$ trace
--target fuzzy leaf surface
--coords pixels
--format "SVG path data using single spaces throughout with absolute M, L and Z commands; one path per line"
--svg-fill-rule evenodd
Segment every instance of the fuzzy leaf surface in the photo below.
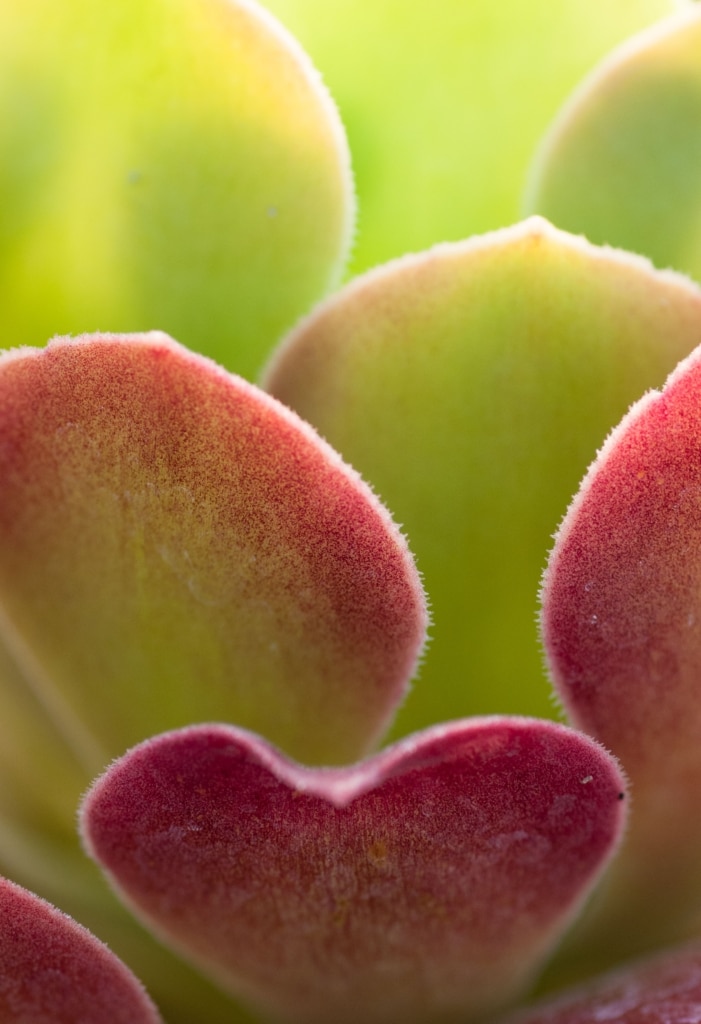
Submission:
M 423 640 L 426 619 L 423 593 L 406 544 L 388 514 L 363 483 L 305 423 L 259 390 L 158 334 L 56 340 L 45 350 L 18 350 L 0 360 L 0 473 L 4 482 L 0 522 L 0 626 L 6 643 L 88 769 L 94 772 L 129 745 L 163 728 L 227 717 L 258 729 L 309 762 L 340 762 L 356 757 L 379 738 L 406 686 Z
M 575 912 L 617 844 L 625 815 L 624 784 L 615 762 L 593 742 L 564 727 L 536 720 L 491 718 L 451 724 L 415 736 L 361 764 L 346 769 L 313 770 L 291 763 L 258 737 L 229 726 L 200 726 L 157 737 L 130 751 L 95 783 L 82 810 L 82 825 L 87 846 L 130 907 L 156 932 L 229 988 L 275 1019 L 310 1024 L 355 1022 L 425 1024 L 464 1021 L 511 1000 L 521 991 Z
M 3 1024 L 160 1024 L 161 1018 L 141 986 L 124 965 L 86 930 L 72 920 L 32 894 L 2 878 L 0 882 L 0 1019 Z
M 701 951 L 697 947 L 672 951 L 619 970 L 578 989 L 510 1018 L 501 1024 L 590 1024 L 601 1021 L 611 1024 L 699 1024 L 701 1020 Z
M 612 426 L 647 387 L 660 386 L 677 361 L 692 350 L 701 335 L 701 291 L 680 276 L 655 273 L 647 263 L 623 253 L 597 249 L 534 218 L 517 227 L 400 260 L 360 278 L 323 305 L 286 340 L 267 371 L 266 388 L 305 417 L 369 480 L 407 530 L 432 603 L 435 626 L 420 682 L 402 708 L 397 725 L 398 734 L 465 714 L 518 713 L 552 716 L 534 624 L 538 586 L 551 535 L 592 456 Z
M 701 11 L 696 3 L 687 3 L 679 13 L 627 42 L 607 58 L 574 93 L 547 134 L 533 168 L 526 201 L 526 211 L 546 216 L 563 229 L 586 235 L 592 242 L 610 244 L 649 256 L 658 267 L 673 267 L 701 280 L 701 191 L 698 168 L 701 163 Z
M 628 838 L 610 878 L 607 895 L 593 909 L 588 951 L 609 964 L 613 956 L 646 949 L 699 929 L 701 914 L 701 827 L 697 811 L 701 780 L 699 679 L 701 672 L 701 352 L 697 350 L 674 371 L 662 391 L 653 391 L 640 400 L 612 433 L 586 477 L 558 533 L 544 581 L 542 621 L 545 647 L 555 683 L 573 725 L 595 736 L 619 757 L 632 782 L 635 806 Z

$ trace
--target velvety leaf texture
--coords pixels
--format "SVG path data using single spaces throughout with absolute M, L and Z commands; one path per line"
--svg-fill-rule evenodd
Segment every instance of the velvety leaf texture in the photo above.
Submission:
M 0 1021 L 4 1024 L 159 1024 L 161 1019 L 140 985 L 124 965 L 87 931 L 63 914 L 25 890 L 3 879 L 0 883 Z
M 165 728 L 221 717 L 256 727 L 291 752 L 310 761 L 341 762 L 356 756 L 378 739 L 407 685 L 423 640 L 426 616 L 422 590 L 403 538 L 367 487 L 305 423 L 252 386 L 157 334 L 141 336 L 94 336 L 53 342 L 46 350 L 19 350 L 0 359 L 0 473 L 4 482 L 0 521 L 0 627 L 13 654 L 93 773 L 128 745 Z
M 592 242 L 612 244 L 649 256 L 658 267 L 673 267 L 701 279 L 701 192 L 698 169 L 701 158 L 701 11 L 696 3 L 685 3 L 677 14 L 625 43 L 605 60 L 576 91 L 553 124 L 534 165 L 525 204 L 526 212 L 543 214 L 563 229 L 586 235 Z
M 419 734 L 357 766 L 345 769 L 311 770 L 288 761 L 261 739 L 230 726 L 197 726 L 150 740 L 125 755 L 92 787 L 81 814 L 87 846 L 129 905 L 157 932 L 232 990 L 277 1019 L 298 1022 L 459 1022 L 506 1002 L 520 992 L 580 904 L 617 844 L 625 815 L 624 784 L 613 760 L 593 742 L 564 727 L 534 720 L 491 718 L 452 724 Z
M 562 997 L 534 1008 L 507 1021 L 502 1024 L 593 1024 L 600 1021 L 609 1024 L 701 1024 L 701 952 L 697 947 L 673 951 L 623 969 Z
M 595 247 L 535 218 L 513 228 L 404 258 L 359 278 L 319 308 L 289 336 L 270 363 L 264 386 L 310 421 L 370 482 L 406 529 L 431 601 L 435 627 L 420 681 L 398 714 L 397 735 L 434 722 L 476 713 L 553 714 L 533 626 L 538 585 L 552 532 L 592 457 L 612 426 L 647 388 L 658 385 L 701 338 L 701 291 L 682 276 L 655 272 L 648 263 L 624 253 Z
M 636 405 L 612 433 L 589 472 L 559 532 L 544 582 L 543 629 L 546 649 L 555 682 L 572 722 L 598 738 L 619 757 L 632 782 L 635 811 L 628 840 L 610 883 L 609 901 L 600 905 L 602 935 L 593 941 L 603 957 L 609 945 L 643 949 L 697 927 L 701 910 L 701 826 L 697 809 L 701 778 L 699 681 L 701 674 L 701 355 L 698 349 L 671 376 L 662 392 L 651 392 Z

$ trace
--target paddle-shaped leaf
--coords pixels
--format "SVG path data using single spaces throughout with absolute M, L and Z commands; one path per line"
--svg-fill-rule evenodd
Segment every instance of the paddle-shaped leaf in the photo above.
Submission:
M 159 1024 L 160 1017 L 141 986 L 125 966 L 86 930 L 42 900 L 4 879 L 0 879 L 0 1020 L 5 1024 Z
M 587 236 L 592 242 L 612 244 L 647 256 L 659 267 L 673 267 L 701 279 L 701 180 L 698 170 L 701 160 L 701 10 L 697 3 L 686 3 L 682 11 L 618 48 L 580 87 L 554 123 L 535 162 L 525 204 L 526 212 L 543 214 L 560 227 Z
M 403 540 L 386 511 L 342 460 L 292 413 L 250 385 L 157 334 L 57 340 L 45 350 L 19 350 L 0 359 L 0 475 L 4 483 L 0 517 L 0 628 L 12 653 L 89 766 L 96 771 L 128 745 L 164 728 L 215 718 L 229 718 L 260 729 L 296 755 L 315 762 L 351 759 L 377 739 L 405 688 L 423 639 L 425 610 L 419 581 Z
M 618 841 L 624 815 L 623 782 L 614 761 L 590 740 L 561 726 L 529 719 L 491 718 L 452 724 L 416 736 L 353 768 L 317 771 L 293 764 L 256 736 L 228 726 L 195 727 L 152 739 L 126 754 L 92 787 L 81 814 L 87 846 L 127 902 L 148 925 L 231 989 L 273 1017 L 307 1024 L 367 1021 L 376 1024 L 462 1021 L 513 998 L 525 985 L 576 910 Z
M 268 370 L 266 387 L 312 423 L 371 482 L 407 530 L 432 603 L 436 628 L 420 681 L 399 714 L 398 733 L 470 713 L 522 713 L 552 716 L 533 624 L 538 584 L 553 529 L 605 434 L 647 387 L 660 386 L 677 361 L 692 350 L 701 336 L 701 291 L 679 276 L 654 272 L 648 264 L 623 253 L 594 248 L 535 218 L 515 228 L 397 261 L 350 284 L 292 333 Z
M 267 4 L 299 38 L 323 72 L 347 127 L 358 185 L 360 225 L 354 256 L 355 269 L 365 269 L 409 251 L 417 251 L 440 241 L 462 238 L 512 223 L 518 216 L 524 177 L 538 141 L 555 111 L 589 68 L 616 43 L 671 11 L 675 0 L 571 0 L 554 3 L 550 0 L 437 0 L 430 3 L 407 3 L 403 0 L 334 0 L 332 17 L 328 0 L 265 0 Z
M 701 912 L 701 819 L 697 810 L 701 783 L 701 472 L 701 350 L 696 350 L 671 376 L 662 392 L 652 392 L 638 402 L 612 433 L 589 472 L 559 531 L 544 582 L 543 628 L 546 651 L 557 688 L 572 722 L 598 738 L 619 757 L 632 782 L 634 805 L 629 836 L 612 874 L 608 900 L 600 904 L 593 950 L 601 962 L 611 962 L 611 954 L 644 948 L 688 930 Z
M 26 0 L 3 0 L 0 9 L 0 330 L 3 344 L 42 344 L 54 333 L 164 329 L 248 377 L 257 372 L 272 343 L 338 281 L 349 245 L 354 216 L 348 148 L 338 115 L 311 63 L 294 39 L 254 0 Z

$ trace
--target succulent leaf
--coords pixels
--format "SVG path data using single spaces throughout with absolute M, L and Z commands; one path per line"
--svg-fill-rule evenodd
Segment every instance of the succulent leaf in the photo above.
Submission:
M 553 530 L 594 453 L 611 426 L 646 388 L 660 385 L 679 359 L 691 351 L 701 335 L 701 291 L 678 275 L 655 273 L 647 263 L 623 253 L 595 248 L 535 218 L 514 228 L 400 260 L 358 279 L 322 306 L 287 339 L 268 369 L 265 387 L 311 422 L 370 481 L 408 531 L 432 604 L 436 631 L 420 679 L 398 717 L 397 733 L 466 714 L 499 712 L 552 715 L 533 623 L 542 562 Z
M 625 814 L 623 782 L 615 762 L 596 744 L 565 727 L 535 720 L 490 718 L 446 725 L 416 736 L 352 768 L 316 771 L 291 763 L 258 737 L 229 726 L 199 726 L 157 737 L 128 752 L 95 783 L 83 807 L 82 824 L 87 846 L 130 907 L 156 932 L 230 989 L 275 1019 L 313 1024 L 365 1021 L 375 1024 L 464 1021 L 508 1001 L 522 990 L 581 902 L 618 842 Z
M 701 8 L 690 2 L 674 16 L 619 47 L 579 87 L 552 126 L 535 161 L 525 203 L 526 212 L 544 214 L 561 228 L 586 235 L 592 242 L 612 244 L 649 256 L 658 267 L 673 267 L 701 280 L 701 189 L 698 169 L 701 162 Z
M 166 330 L 249 377 L 256 373 L 273 342 L 338 281 L 349 247 L 354 212 L 348 149 L 338 115 L 310 61 L 293 38 L 254 0 L 65 0 L 5 0 L 0 7 L 0 330 L 4 344 L 42 344 L 52 335 L 108 329 L 114 331 Z
M 378 740 L 407 684 L 423 641 L 426 611 L 420 583 L 404 541 L 385 510 L 350 468 L 303 422 L 264 393 L 159 334 L 55 340 L 47 349 L 13 351 L 0 359 L 0 473 L 4 482 L 0 521 L 0 628 L 13 654 L 89 767 L 96 771 L 128 745 L 164 728 L 225 716 L 260 729 L 291 752 L 312 762 L 350 760 Z
M 611 1024 L 697 1024 L 701 1019 L 701 951 L 697 947 L 672 951 L 621 969 L 576 990 L 569 992 L 508 1019 L 501 1024 L 590 1024 L 601 1021 Z
M 701 828 L 697 800 L 701 785 L 701 716 L 699 694 L 701 668 L 701 352 L 698 348 L 670 377 L 663 390 L 643 397 L 611 434 L 589 472 L 558 533 L 544 581 L 542 620 L 545 646 L 554 681 L 572 723 L 596 737 L 618 756 L 631 780 L 634 804 L 630 833 L 596 908 L 586 942 L 602 962 L 699 930 L 701 915 Z
M 161 1018 L 140 984 L 121 962 L 85 929 L 37 897 L 4 879 L 0 879 L 0 1020 L 5 1024 L 159 1024 Z

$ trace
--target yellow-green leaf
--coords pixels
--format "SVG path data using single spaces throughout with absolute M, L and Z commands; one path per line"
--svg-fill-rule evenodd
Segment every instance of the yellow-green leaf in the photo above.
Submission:
M 526 201 L 526 211 L 542 214 L 564 229 L 585 234 L 594 242 L 619 246 L 649 256 L 658 267 L 675 267 L 701 280 L 701 7 L 691 3 L 683 11 L 627 43 L 612 54 L 575 93 L 552 126 L 534 165 Z
M 673 10 L 673 0 L 435 0 L 427 4 L 400 0 L 314 0 L 265 0 L 267 6 L 295 33 L 321 69 L 339 107 L 349 136 L 359 192 L 359 232 L 353 258 L 358 271 L 410 251 L 508 225 L 518 218 L 525 174 L 536 146 L 555 112 L 581 78 L 613 45 Z
M 677 361 L 694 347 L 701 332 L 701 292 L 684 277 L 654 272 L 647 262 L 623 253 L 591 247 L 535 218 L 517 227 L 394 262 L 357 280 L 324 305 L 290 336 L 268 370 L 267 387 L 311 422 L 370 481 L 407 530 L 431 602 L 434 623 L 432 640 L 419 681 L 399 714 L 398 733 L 439 720 L 475 713 L 513 712 L 552 715 L 536 637 L 535 619 L 538 584 L 551 536 L 585 468 L 612 425 L 646 388 L 660 384 Z
M 5 0 L 0 11 L 0 345 L 41 344 L 54 334 L 162 329 L 251 378 L 272 344 L 338 280 L 351 238 L 353 204 L 347 147 L 337 113 L 308 57 L 283 28 L 251 0 L 61 0 Z

